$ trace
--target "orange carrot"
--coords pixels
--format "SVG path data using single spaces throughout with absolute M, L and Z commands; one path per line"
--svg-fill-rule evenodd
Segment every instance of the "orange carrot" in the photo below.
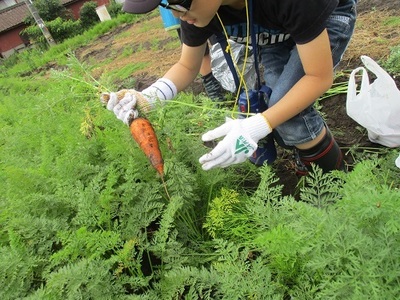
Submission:
M 137 142 L 139 146 L 148 158 L 153 166 L 157 171 L 160 176 L 163 177 L 164 171 L 164 165 L 162 155 L 159 146 L 158 140 L 154 130 L 151 124 L 147 119 L 139 117 L 139 118 L 134 119 L 130 125 L 130 129 L 133 139 Z
M 164 166 L 161 152 L 159 146 L 158 140 L 154 130 L 151 124 L 147 119 L 143 118 L 136 118 L 131 122 L 130 127 L 131 135 L 148 158 L 149 158 L 150 162 L 160 175 L 163 179 Z M 133 90 L 128 90 L 124 89 L 117 92 L 117 96 L 118 102 L 124 97 L 127 92 L 139 93 Z M 110 97 L 110 93 L 101 93 L 101 101 L 105 104 L 109 101 Z M 142 98 L 138 97 L 138 102 Z

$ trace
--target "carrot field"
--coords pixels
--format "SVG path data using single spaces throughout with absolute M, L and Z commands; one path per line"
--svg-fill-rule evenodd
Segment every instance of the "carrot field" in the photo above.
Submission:
M 81 58 L 82 47 L 92 45 L 111 30 L 138 21 L 125 19 L 99 24 L 93 30 L 44 52 L 32 48 L 0 64 L 0 299 L 167 299 L 325 299 L 400 299 L 400 170 L 393 164 L 399 149 L 362 147 L 355 144 L 347 149 L 353 160 L 349 171 L 324 174 L 317 167 L 288 193 L 278 173 L 280 158 L 275 165 L 256 167 L 248 162 L 223 169 L 203 171 L 197 159 L 209 150 L 199 138 L 204 132 L 221 124 L 233 112 L 231 107 L 218 107 L 202 93 L 184 92 L 171 102 L 146 114 L 154 129 L 163 158 L 163 177 L 155 170 L 132 136 L 128 126 L 119 121 L 100 101 L 100 93 L 136 84 L 139 77 L 125 77 L 144 66 L 132 63 L 133 69 L 106 70 L 104 62 Z M 400 70 L 396 56 L 388 56 L 384 62 L 390 62 L 391 70 Z M 121 57 L 130 57 L 132 53 L 120 52 Z

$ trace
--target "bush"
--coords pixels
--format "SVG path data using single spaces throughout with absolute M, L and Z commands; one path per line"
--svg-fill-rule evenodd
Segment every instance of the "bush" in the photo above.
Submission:
M 60 17 L 64 19 L 68 18 L 72 18 L 72 13 L 71 11 L 66 9 L 60 0 L 35 0 L 34 3 L 35 7 L 37 10 L 41 18 L 45 21 L 50 21 L 55 19 L 58 17 Z M 33 17 L 29 15 L 25 20 L 24 22 L 29 25 L 34 25 L 35 21 Z
M 97 3 L 93 1 L 90 1 L 83 4 L 80 10 L 80 18 L 82 25 L 82 27 L 86 29 L 89 28 L 100 21 L 96 11 L 97 5 Z
M 70 20 L 64 20 L 59 17 L 52 21 L 46 22 L 46 27 L 47 27 L 55 42 L 59 43 L 78 34 L 82 33 L 82 27 L 80 19 L 76 21 Z M 47 42 L 42 32 L 38 26 L 32 25 L 22 31 L 23 34 L 27 34 L 30 40 L 35 43 L 41 48 L 47 48 Z
M 114 0 L 110 0 L 110 4 L 108 6 L 107 4 L 107 9 L 111 17 L 114 18 L 118 16 L 120 14 L 125 13 L 122 10 L 122 4 L 118 3 Z
M 65 40 L 81 33 L 82 33 L 82 28 L 81 21 L 79 20 L 75 21 L 71 20 L 64 20 L 60 18 L 56 18 L 55 20 L 48 22 L 48 28 L 53 37 L 56 42 L 61 42 Z

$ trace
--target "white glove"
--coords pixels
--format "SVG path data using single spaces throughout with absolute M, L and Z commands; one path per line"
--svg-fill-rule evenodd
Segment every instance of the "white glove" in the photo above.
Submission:
M 129 91 L 124 94 L 123 99 L 119 99 L 118 94 L 113 92 L 109 94 L 110 97 L 107 103 L 107 109 L 113 111 L 117 118 L 124 122 L 128 127 L 132 121 L 137 118 L 139 114 L 136 108 L 137 100 L 137 96 Z
M 254 153 L 258 146 L 257 145 L 258 141 L 272 132 L 272 129 L 266 118 L 262 114 L 258 114 L 249 118 L 243 119 L 230 120 L 213 130 L 209 131 L 202 136 L 202 140 L 205 142 L 214 140 L 221 137 L 226 136 L 223 140 L 219 142 L 215 148 L 210 152 L 202 156 L 199 160 L 204 170 L 208 170 L 215 167 L 227 167 L 233 164 L 237 164 L 243 162 Z
M 138 106 L 142 112 L 147 112 L 155 107 L 157 100 L 162 103 L 175 97 L 177 93 L 177 89 L 175 85 L 171 80 L 165 78 L 161 78 L 141 92 L 139 92 L 133 89 L 124 89 L 114 93 L 103 93 L 100 98 L 102 103 L 107 105 L 107 109 L 112 110 L 118 119 L 119 119 L 129 126 L 132 121 L 140 115 L 136 107 Z

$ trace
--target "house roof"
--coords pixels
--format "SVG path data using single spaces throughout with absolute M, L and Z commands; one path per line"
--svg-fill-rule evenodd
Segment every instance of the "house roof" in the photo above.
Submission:
M 25 18 L 30 15 L 29 9 L 25 3 L 25 2 L 21 2 L 17 4 L 0 11 L 0 32 L 3 32 L 11 29 L 23 23 Z M 61 3 L 65 6 L 68 4 L 75 2 L 80 0 L 61 0 Z
M 15 27 L 22 23 L 23 23 L 24 19 L 30 14 L 28 8 L 24 2 L 20 3 L 18 3 L 18 4 L 0 11 L 0 32 L 6 31 Z

